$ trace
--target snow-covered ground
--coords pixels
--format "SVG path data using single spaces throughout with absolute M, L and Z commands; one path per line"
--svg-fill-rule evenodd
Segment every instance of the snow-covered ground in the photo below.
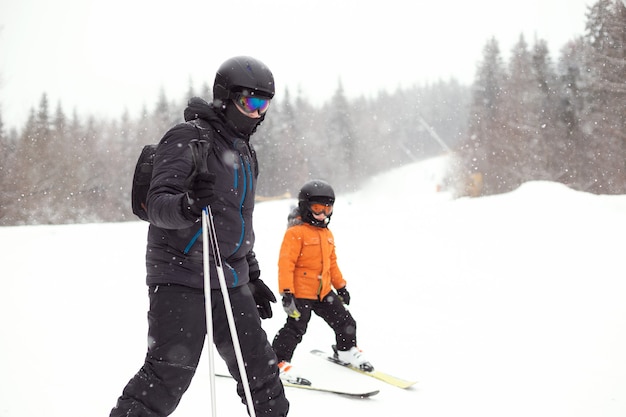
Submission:
M 570 190 L 561 185 L 547 182 L 529 183 L 509 194 L 476 199 L 453 199 L 436 189 L 446 158 L 437 158 L 376 177 L 357 194 L 339 195 L 331 225 L 337 241 L 339 261 L 353 299 L 350 308 L 357 321 L 359 344 L 377 368 L 420 382 L 411 390 L 402 390 L 333 366 L 307 353 L 312 348 L 328 348 L 334 340 L 331 330 L 316 316 L 294 358 L 294 366 L 315 382 L 381 389 L 380 395 L 364 400 L 287 388 L 292 416 L 309 417 L 324 415 L 452 417 L 465 416 L 497 417 L 626 416 L 626 268 L 623 239 L 626 234 L 626 196 L 597 196 Z M 107 416 L 126 382 L 139 369 L 145 355 L 147 295 L 144 279 L 145 222 L 0 228 L 1 279 L 0 304 L 0 417 L 66 417 Z M 256 210 L 257 254 L 262 266 L 262 277 L 276 291 L 276 267 L 278 251 L 292 200 L 260 203 Z M 174 417 L 210 415 L 208 360 L 204 361 Z M 236 395 L 232 379 L 216 379 L 218 416 L 246 416 L 246 411 Z M 271 339 L 283 323 L 284 313 L 277 303 L 273 319 L 263 322 Z

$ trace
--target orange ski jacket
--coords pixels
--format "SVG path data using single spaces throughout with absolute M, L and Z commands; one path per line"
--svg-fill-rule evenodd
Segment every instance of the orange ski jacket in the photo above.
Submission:
M 327 228 L 317 227 L 300 222 L 287 228 L 281 247 L 278 265 L 278 287 L 281 294 L 288 290 L 297 298 L 322 300 L 333 288 L 340 289 L 347 285 L 337 264 L 334 238 L 332 232 Z

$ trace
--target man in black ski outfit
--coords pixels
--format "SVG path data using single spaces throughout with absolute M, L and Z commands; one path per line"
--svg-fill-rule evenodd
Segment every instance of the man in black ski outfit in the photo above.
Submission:
M 199 361 L 206 333 L 201 225 L 200 219 L 203 207 L 211 206 L 227 286 L 256 415 L 260 417 L 281 417 L 287 415 L 289 407 L 278 373 L 276 357 L 261 325 L 261 318 L 270 318 L 272 314 L 270 302 L 276 302 L 274 295 L 259 277 L 260 269 L 253 250 L 254 236 L 252 225 L 256 181 L 258 174 L 256 155 L 249 140 L 263 118 L 275 91 L 273 75 L 263 63 L 251 57 L 235 57 L 222 64 L 216 75 L 211 104 L 199 98 L 191 98 L 184 114 L 186 122 L 171 128 L 160 141 L 155 155 L 152 179 L 147 201 L 149 224 L 146 263 L 150 305 L 148 315 L 148 349 L 144 365 L 126 386 L 109 416 L 158 417 L 171 415 L 189 386 Z M 224 359 L 231 374 L 237 381 L 237 392 L 245 404 L 245 397 L 217 276 L 215 262 L 211 252 L 210 275 L 214 343 L 220 356 Z M 207 159 L 209 172 L 191 176 L 194 166 L 189 141 L 210 137 L 210 149 Z

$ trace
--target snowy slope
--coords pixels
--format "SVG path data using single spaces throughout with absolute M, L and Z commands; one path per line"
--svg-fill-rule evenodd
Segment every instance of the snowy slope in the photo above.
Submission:
M 327 348 L 333 341 L 333 332 L 318 318 L 312 318 L 308 333 L 294 356 L 294 365 L 316 382 L 341 383 L 382 390 L 379 395 L 364 401 L 288 388 L 292 416 L 344 415 L 429 417 L 475 415 L 486 417 L 517 416 L 626 416 L 626 285 L 621 238 L 626 235 L 626 196 L 596 196 L 570 190 L 556 183 L 532 182 L 509 194 L 484 198 L 452 200 L 447 194 L 435 192 L 446 158 L 438 158 L 408 166 L 375 178 L 361 192 L 339 196 L 331 225 L 337 241 L 339 261 L 353 298 L 350 308 L 358 323 L 359 343 L 377 368 L 420 381 L 413 390 L 401 390 L 337 368 L 306 353 L 313 348 Z M 147 293 L 144 283 L 145 222 L 0 228 L 1 277 L 0 312 L 2 339 L 0 362 L 0 417 L 67 417 L 106 416 L 127 381 L 141 365 L 145 352 Z M 276 201 L 259 204 L 256 212 L 257 254 L 262 264 L 262 277 L 275 289 L 277 255 L 291 201 Z M 207 360 L 203 360 L 197 375 L 174 417 L 210 415 Z M 230 379 L 217 379 L 218 415 L 246 416 Z M 274 318 L 263 323 L 270 339 L 283 324 L 284 315 L 278 305 L 274 305 Z

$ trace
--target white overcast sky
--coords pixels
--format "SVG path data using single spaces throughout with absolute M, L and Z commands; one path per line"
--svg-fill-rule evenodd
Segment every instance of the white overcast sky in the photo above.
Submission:
M 482 49 L 492 35 L 498 39 L 505 58 L 522 33 L 531 45 L 536 37 L 546 39 L 555 58 L 566 42 L 584 33 L 587 9 L 596 0 L 530 0 L 518 1 L 496 0 L 319 0 L 306 2 L 297 0 L 197 0 L 193 1 L 129 0 L 0 0 L 0 107 L 6 127 L 21 127 L 31 108 L 37 107 L 43 93 L 47 93 L 52 112 L 60 101 L 65 113 L 117 118 L 128 108 L 134 118 L 145 104 L 151 109 L 162 87 L 170 99 L 182 99 L 191 81 L 198 90 L 204 81 L 212 85 L 216 69 L 225 59 L 237 55 L 252 55 L 264 61 L 274 73 L 279 97 L 288 86 L 292 93 L 299 91 L 318 105 L 332 96 L 340 78 L 349 97 L 372 96 L 382 89 L 392 91 L 398 87 L 453 78 L 469 85 L 474 81 L 476 65 L 482 57 Z

